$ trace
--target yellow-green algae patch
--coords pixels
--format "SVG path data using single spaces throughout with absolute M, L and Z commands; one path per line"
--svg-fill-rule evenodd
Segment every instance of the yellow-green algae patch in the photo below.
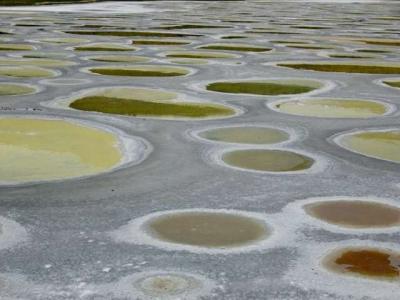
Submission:
M 13 117 L 15 118 L 0 118 L 0 163 L 2 167 L 0 171 L 0 182 L 7 183 L 21 183 L 35 181 L 42 181 L 62 179 L 91 175 L 108 170 L 119 164 L 122 158 L 122 154 L 118 146 L 118 140 L 116 136 L 106 131 L 76 124 L 62 120 L 56 120 Z
M 289 139 L 289 135 L 285 132 L 281 130 L 273 128 L 252 126 L 237 126 L 233 127 L 225 127 L 212 129 L 201 132 L 199 134 L 200 137 L 213 141 L 232 143 L 249 144 L 272 144 L 279 143 L 285 141 Z
M 15 66 L 32 66 L 53 67 L 60 67 L 76 65 L 76 63 L 72 61 L 55 59 L 39 58 L 16 58 L 4 57 L 0 57 L 0 65 Z
M 349 150 L 363 155 L 393 162 L 400 163 L 400 130 L 396 130 L 380 131 L 374 131 L 372 130 L 348 134 L 341 136 L 338 141 L 341 146 Z
M 32 46 L 27 44 L 10 44 L 6 43 L 4 44 L 0 44 L 0 51 L 30 51 L 36 49 Z
M 87 39 L 78 38 L 74 38 L 70 37 L 68 38 L 48 38 L 42 39 L 39 41 L 43 42 L 55 44 L 70 44 L 87 43 L 91 41 Z
M 322 87 L 322 84 L 316 81 L 304 80 L 258 80 L 256 81 L 230 81 L 210 83 L 206 87 L 207 90 L 211 91 L 227 93 L 242 94 L 265 95 L 277 96 L 278 95 L 285 95 L 306 93 Z
M 134 40 L 133 39 L 132 44 L 137 45 L 147 45 L 164 46 L 168 46 L 185 45 L 193 43 L 191 42 L 193 41 L 181 40 L 175 39 L 177 40 L 169 39 L 142 39 L 140 40 Z
M 253 243 L 263 239 L 270 234 L 270 230 L 262 223 L 258 220 L 245 216 L 227 213 L 215 212 L 200 212 L 181 212 L 171 213 L 154 218 L 147 222 L 146 229 L 152 236 L 158 239 L 172 243 L 193 246 L 211 248 L 226 248 L 236 247 Z
M 198 47 L 198 48 L 202 49 L 215 50 L 236 51 L 249 52 L 263 52 L 270 51 L 273 49 L 266 47 L 259 46 L 248 44 L 241 44 L 227 43 L 225 44 L 221 43 L 218 43 L 214 44 L 210 44 Z
M 216 52 L 196 51 L 177 51 L 175 52 L 170 52 L 166 53 L 166 57 L 182 58 L 197 59 L 230 59 L 237 58 L 237 56 L 232 54 L 226 53 Z
M 281 150 L 250 149 L 249 149 L 243 150 L 234 150 L 223 154 L 222 159 L 226 164 L 243 169 L 268 172 L 290 172 L 308 169 L 314 164 L 314 160 L 312 158 L 293 152 Z
M 65 31 L 65 33 L 81 35 L 87 35 L 108 36 L 131 37 L 135 36 L 146 37 L 190 37 L 203 36 L 199 34 L 174 33 L 168 32 L 141 31 Z
M 328 49 L 332 49 L 335 47 L 331 46 L 324 45 L 308 44 L 304 44 L 302 43 L 298 44 L 292 43 L 290 43 L 286 45 L 286 47 L 293 48 L 301 49 L 312 50 L 319 50 Z
M 172 63 L 186 65 L 195 65 L 208 64 L 208 61 L 204 59 L 200 59 L 196 58 L 195 59 L 183 58 L 177 58 L 175 59 L 170 59 L 169 61 Z
M 201 118 L 224 117 L 234 115 L 235 111 L 227 106 L 210 103 L 183 102 L 176 99 L 177 95 L 173 93 L 149 89 L 131 88 L 111 88 L 103 91 L 95 92 L 87 94 L 79 98 L 73 100 L 69 105 L 73 109 L 131 116 L 143 116 L 171 118 Z
M 56 76 L 56 72 L 51 70 L 38 67 L 30 66 L 0 66 L 0 76 L 19 77 L 35 78 L 33 77 L 41 78 L 47 78 Z
M 377 74 L 400 74 L 400 64 L 393 63 L 371 62 L 359 62 L 361 61 L 353 62 L 346 62 L 340 61 L 336 62 L 324 61 L 306 61 L 302 62 L 286 62 L 278 63 L 277 66 L 287 67 L 295 69 L 308 70 L 324 72 L 335 72 L 354 73 Z
M 400 39 L 384 39 L 372 38 L 368 38 L 366 39 L 362 39 L 356 40 L 362 42 L 363 42 L 367 44 L 375 45 L 392 46 L 400 46 Z
M 391 87 L 398 88 L 400 88 L 400 79 L 396 80 L 387 80 L 383 81 L 383 83 Z
M 89 57 L 89 59 L 94 61 L 109 62 L 118 62 L 137 63 L 135 62 L 141 63 L 150 61 L 150 58 L 146 57 L 129 55 L 99 55 L 101 56 L 97 56 Z
M 28 85 L 12 83 L 0 83 L 0 96 L 1 96 L 24 95 L 34 93 L 37 89 L 33 87 Z
M 376 58 L 375 56 L 369 55 L 354 54 L 348 53 L 335 53 L 333 54 L 329 54 L 329 57 L 334 58 L 352 59 L 367 59 Z
M 331 99 L 327 98 L 325 99 L 308 99 L 287 101 L 274 105 L 274 108 L 282 112 L 295 115 L 326 118 L 360 118 L 375 117 L 383 115 L 388 111 L 387 107 L 383 104 L 375 101 L 348 99 Z
M 97 43 L 95 44 L 91 44 L 74 47 L 75 52 L 76 51 L 134 51 L 137 49 L 127 45 L 123 44 L 109 43 Z
M 167 66 L 153 65 L 137 65 L 133 66 L 104 66 L 89 68 L 89 71 L 92 73 L 101 75 L 120 76 L 139 76 L 148 77 L 164 77 L 183 76 L 189 74 L 190 70 L 184 68 Z

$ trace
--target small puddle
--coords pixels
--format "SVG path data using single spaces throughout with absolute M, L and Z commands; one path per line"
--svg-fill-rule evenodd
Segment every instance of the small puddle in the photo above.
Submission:
M 140 279 L 134 283 L 144 294 L 155 297 L 167 297 L 183 295 L 191 292 L 191 291 L 202 287 L 202 283 L 195 278 L 190 276 L 180 274 L 170 273 L 161 273 L 148 276 Z
M 324 266 L 329 270 L 342 274 L 360 276 L 364 276 L 368 278 L 390 280 L 398 280 L 400 273 L 400 254 L 383 249 L 367 248 L 357 248 L 348 248 L 337 250 L 328 255 L 323 261 Z
M 291 172 L 309 169 L 314 163 L 313 159 L 303 155 L 294 152 L 279 150 L 251 149 L 245 150 L 234 150 L 223 154 L 222 159 L 225 163 L 234 167 L 251 170 L 270 172 Z

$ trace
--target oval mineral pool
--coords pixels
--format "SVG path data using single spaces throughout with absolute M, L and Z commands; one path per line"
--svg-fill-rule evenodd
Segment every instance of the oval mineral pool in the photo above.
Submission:
M 200 132 L 198 135 L 203 138 L 213 141 L 224 142 L 229 143 L 252 144 L 272 144 L 279 143 L 285 141 L 289 139 L 289 135 L 284 131 L 278 129 L 265 127 L 249 126 L 237 126 L 235 127 L 225 127 L 212 129 Z
M 46 38 L 39 40 L 42 42 L 56 44 L 72 44 L 87 43 L 91 41 L 87 39 L 76 38 L 66 37 L 64 38 Z
M 138 45 L 157 46 L 174 46 L 191 44 L 193 42 L 188 40 L 170 39 L 140 39 L 142 40 L 136 39 L 138 40 L 133 40 L 132 43 L 134 45 Z
M 37 91 L 37 88 L 36 88 L 32 86 L 22 84 L 10 83 L 0 83 L 0 96 L 1 96 L 24 95 L 31 94 Z
M 0 56 L 0 65 L 9 66 L 29 66 L 50 67 L 62 67 L 76 65 L 76 63 L 72 61 L 56 59 L 40 58 L 9 58 L 11 57 L 1 58 Z
M 89 57 L 88 59 L 95 61 L 108 62 L 123 62 L 134 63 L 139 62 L 141 63 L 150 61 L 150 58 L 146 57 L 137 56 L 129 55 L 100 55 L 102 56 L 97 56 Z
M 30 66 L 0 66 L 0 76 L 16 77 L 39 78 L 45 78 L 54 77 L 58 74 L 55 71 L 43 68 Z
M 253 243 L 265 238 L 270 233 L 265 225 L 258 220 L 249 217 L 226 213 L 216 212 L 200 212 L 184 212 L 168 213 L 158 217 L 153 218 L 144 225 L 146 231 L 155 238 L 171 243 L 210 248 L 218 248 L 237 247 Z
M 0 51 L 30 51 L 35 49 L 34 47 L 28 44 L 10 44 L 6 43 L 8 44 L 0 44 Z
M 220 43 L 216 43 L 218 44 L 211 44 L 198 47 L 199 49 L 216 50 L 234 51 L 245 52 L 262 52 L 271 51 L 272 49 L 273 48 L 269 48 L 255 45 L 247 44 L 225 43 L 227 44 Z
M 392 130 L 383 131 L 375 130 L 361 131 L 342 135 L 334 139 L 338 144 L 348 150 L 367 156 L 384 160 L 400 163 L 400 130 L 394 129 Z
M 85 126 L 62 120 L 12 117 L 0 118 L 0 163 L 2 167 L 0 171 L 0 182 L 8 184 L 41 181 L 56 180 L 91 175 L 112 169 L 121 163 L 123 156 L 119 146 L 119 139 L 113 134 L 107 131 Z
M 393 63 L 371 62 L 363 62 L 359 61 L 355 62 L 348 62 L 340 61 L 336 62 L 324 61 L 305 61 L 303 62 L 284 62 L 276 64 L 279 66 L 295 69 L 308 70 L 324 72 L 334 72 L 353 73 L 376 74 L 400 74 L 400 64 Z
M 391 87 L 396 88 L 400 88 L 400 79 L 395 80 L 387 79 L 389 80 L 384 80 L 383 83 Z
M 146 295 L 154 297 L 179 297 L 186 296 L 201 288 L 203 285 L 201 281 L 194 277 L 185 274 L 175 273 L 161 273 L 157 274 L 152 274 L 138 280 L 134 283 L 138 288 L 141 291 Z
M 315 161 L 311 158 L 294 152 L 279 150 L 251 149 L 246 149 L 244 150 L 235 150 L 227 152 L 222 155 L 222 160 L 227 164 L 231 166 L 243 169 L 268 172 L 289 172 L 305 170 L 311 168 Z
M 76 51 L 134 51 L 137 49 L 135 48 L 125 44 L 107 43 L 97 43 L 95 44 L 91 44 L 74 47 L 75 52 Z
M 179 58 L 200 59 L 231 59 L 239 57 L 233 54 L 217 52 L 195 51 L 177 51 L 175 52 L 170 52 L 166 53 L 165 57 Z
M 294 115 L 325 118 L 364 118 L 381 116 L 388 112 L 388 107 L 379 102 L 374 101 L 350 99 L 330 99 L 307 99 L 281 102 L 277 104 L 272 104 L 272 108 L 278 111 Z
M 104 113 L 134 116 L 143 116 L 165 118 L 214 118 L 231 116 L 235 114 L 234 110 L 228 106 L 206 102 L 188 102 L 177 100 L 178 94 L 152 89 L 130 88 L 110 88 L 89 93 L 79 98 L 72 100 L 69 105 L 70 107 L 78 110 L 100 112 Z
M 120 76 L 146 77 L 167 77 L 182 76 L 190 74 L 190 70 L 185 68 L 165 66 L 155 65 L 134 65 L 132 66 L 106 66 L 94 67 L 87 69 L 92 73 L 101 75 Z
M 306 93 L 310 92 L 322 87 L 322 83 L 317 81 L 307 80 L 259 80 L 255 81 L 230 81 L 210 83 L 206 87 L 207 90 L 212 91 L 226 93 L 242 94 L 263 95 L 275 96 L 282 95 L 286 95 Z
M 374 201 L 341 199 L 339 200 L 317 201 L 304 205 L 303 208 L 309 215 L 322 221 L 344 227 L 353 228 L 380 228 L 391 227 L 400 225 L 400 208 L 387 204 Z
M 394 280 L 398 280 L 400 273 L 400 254 L 385 249 L 365 248 L 352 247 L 350 248 L 346 248 L 334 251 L 323 259 L 323 264 L 327 269 L 337 273 L 356 276 L 363 276 L 374 279 Z

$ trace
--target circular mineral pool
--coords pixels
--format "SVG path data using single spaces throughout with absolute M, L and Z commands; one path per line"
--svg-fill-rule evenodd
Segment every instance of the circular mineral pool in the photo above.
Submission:
M 382 103 L 374 101 L 350 99 L 330 99 L 310 99 L 287 101 L 281 102 L 277 104 L 272 104 L 272 108 L 278 111 L 294 115 L 325 118 L 364 118 L 381 116 L 388 112 L 388 107 Z
M 168 66 L 152 65 L 134 65 L 130 66 L 103 66 L 88 68 L 91 73 L 102 75 L 121 76 L 146 77 L 167 77 L 182 76 L 190 74 L 190 70 L 185 68 Z
M 390 130 L 369 130 L 356 132 L 338 136 L 335 140 L 339 145 L 350 151 L 358 153 L 366 156 L 398 163 L 400 163 L 400 130 L 396 129 Z
M 210 83 L 206 87 L 207 90 L 212 91 L 225 93 L 242 94 L 262 95 L 273 96 L 297 94 L 307 93 L 315 90 L 322 87 L 322 83 L 317 81 L 307 80 L 258 80 L 256 81 L 227 81 Z
M 226 127 L 210 129 L 205 131 L 200 132 L 198 135 L 203 138 L 213 141 L 224 142 L 229 143 L 252 144 L 272 144 L 279 143 L 285 141 L 289 139 L 289 135 L 284 131 L 278 129 L 265 127 L 249 126 L 237 126 L 233 127 Z
M 339 200 L 315 201 L 303 206 L 303 209 L 311 216 L 325 222 L 343 227 L 352 228 L 382 228 L 396 226 L 400 226 L 400 208 L 387 204 L 374 201 L 347 199 L 341 199 Z
M 217 212 L 209 212 L 194 211 L 192 212 L 179 212 L 169 213 L 150 219 L 144 226 L 145 230 L 155 238 L 171 243 L 210 248 L 225 248 L 236 247 L 253 243 L 265 238 L 269 234 L 269 230 L 263 223 L 256 219 L 250 217 L 227 213 Z
M 311 158 L 294 152 L 279 150 L 253 149 L 246 149 L 244 150 L 235 150 L 227 152 L 222 155 L 222 160 L 228 165 L 243 169 L 268 172 L 289 172 L 305 170 L 311 168 L 315 161 Z
M 23 95 L 31 94 L 37 91 L 37 88 L 36 88 L 32 86 L 22 84 L 10 83 L 0 83 L 0 97 L 3 96 Z
M 2 167 L 0 171 L 0 182 L 8 184 L 41 181 L 56 180 L 91 175 L 109 170 L 119 165 L 124 157 L 119 145 L 120 141 L 115 135 L 107 131 L 59 119 L 40 119 L 28 117 L 5 117 L 0 119 L 0 163 Z

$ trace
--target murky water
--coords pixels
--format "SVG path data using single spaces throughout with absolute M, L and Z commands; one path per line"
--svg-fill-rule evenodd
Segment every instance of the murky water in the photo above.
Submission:
M 306 156 L 293 152 L 281 150 L 272 150 L 251 149 L 247 150 L 236 150 L 225 153 L 222 157 L 222 160 L 229 165 L 240 168 L 259 171 L 276 172 L 281 172 L 298 171 L 308 169 L 314 164 L 314 160 Z
M 400 225 L 400 208 L 382 203 L 372 201 L 358 200 L 345 200 L 319 201 L 302 206 L 308 214 L 323 221 L 345 227 L 356 228 L 380 228 Z
M 400 130 L 391 130 L 389 131 L 370 131 L 360 132 L 343 136 L 339 142 L 342 146 L 349 150 L 368 156 L 376 158 L 390 161 L 400 163 Z
M 216 248 L 235 247 L 248 244 L 262 239 L 268 235 L 269 231 L 264 224 L 260 223 L 258 220 L 243 216 L 226 213 L 198 212 L 181 212 L 158 217 L 148 222 L 146 228 L 149 233 L 162 240 L 173 243 L 196 246 Z
M 288 140 L 289 136 L 286 132 L 278 129 L 263 127 L 250 126 L 242 127 L 239 126 L 235 127 L 231 127 L 211 129 L 200 133 L 199 136 L 214 141 L 225 142 L 230 143 L 253 144 L 273 144 L 282 142 Z
M 377 279 L 395 279 L 399 277 L 400 273 L 400 254 L 385 250 L 386 249 L 362 248 L 349 248 L 345 249 L 337 250 L 324 259 L 324 265 L 330 270 L 340 273 L 350 275 L 359 275 Z

